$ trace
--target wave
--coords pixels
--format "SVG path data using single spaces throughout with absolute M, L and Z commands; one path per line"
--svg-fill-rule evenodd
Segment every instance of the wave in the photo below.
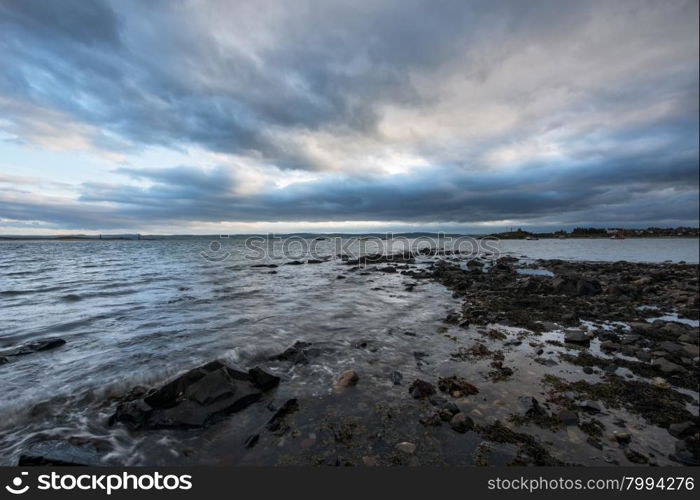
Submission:
M 0 295 L 10 296 L 14 296 L 31 294 L 40 293 L 44 293 L 66 289 L 62 286 L 56 286 L 54 287 L 50 287 L 35 289 L 13 290 L 4 290 L 0 291 Z

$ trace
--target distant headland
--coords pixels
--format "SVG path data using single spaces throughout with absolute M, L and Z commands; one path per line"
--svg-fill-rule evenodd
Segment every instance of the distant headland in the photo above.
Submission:
M 610 238 L 614 239 L 635 238 L 666 237 L 698 237 L 700 234 L 700 228 L 685 227 L 669 228 L 651 227 L 644 229 L 578 227 L 569 232 L 562 230 L 554 232 L 544 232 L 538 233 L 526 231 L 519 228 L 511 231 L 491 234 L 490 236 L 496 237 L 500 239 L 539 239 L 556 238 L 560 239 L 573 238 Z

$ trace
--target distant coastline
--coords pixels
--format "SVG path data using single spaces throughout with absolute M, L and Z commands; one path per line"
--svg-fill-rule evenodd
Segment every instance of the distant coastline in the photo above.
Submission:
M 57 236 L 49 235 L 47 236 L 0 236 L 0 241 L 102 241 L 135 241 L 161 239 L 159 238 L 150 237 L 112 236 L 94 236 L 90 235 L 72 236 Z
M 562 230 L 554 232 L 531 232 L 520 229 L 512 231 L 491 234 L 490 236 L 502 239 L 557 239 L 580 238 L 611 238 L 615 239 L 634 238 L 697 238 L 700 234 L 700 229 L 688 227 L 666 228 L 651 227 L 644 229 L 602 228 L 589 227 L 591 228 L 576 228 L 570 232 Z
M 279 238 L 288 238 L 292 237 L 308 239 L 355 238 L 375 238 L 386 239 L 386 234 L 393 234 L 394 237 L 412 238 L 429 237 L 433 238 L 442 237 L 461 237 L 511 239 L 539 239 L 608 238 L 618 239 L 631 238 L 700 238 L 700 228 L 683 227 L 671 228 L 664 228 L 652 227 L 644 229 L 602 228 L 589 227 L 591 228 L 576 228 L 571 231 L 562 230 L 551 232 L 534 232 L 520 229 L 497 233 L 479 234 L 441 233 L 436 232 L 378 233 L 288 233 L 273 234 Z M 159 235 L 125 234 L 110 235 L 100 234 L 95 235 L 85 234 L 76 235 L 0 235 L 0 241 L 131 241 L 230 237 L 232 238 L 263 237 L 270 236 L 265 234 L 239 234 L 223 236 L 217 234 L 211 235 Z

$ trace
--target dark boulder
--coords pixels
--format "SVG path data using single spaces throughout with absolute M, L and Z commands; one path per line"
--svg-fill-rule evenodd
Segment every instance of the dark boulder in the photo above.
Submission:
M 189 371 L 156 390 L 144 398 L 144 402 L 154 408 L 161 408 L 172 407 L 178 402 L 178 398 L 195 399 L 203 405 L 221 396 L 220 392 L 229 390 L 228 379 L 247 381 L 249 377 L 247 373 L 229 367 L 218 361 L 214 361 Z
M 220 362 L 216 361 L 189 371 L 149 394 L 145 398 L 120 404 L 110 419 L 110 423 L 121 422 L 133 430 L 179 428 L 191 428 L 204 427 L 249 406 L 261 398 L 263 391 L 252 382 L 249 374 L 229 367 Z M 265 379 L 268 386 L 271 380 Z
M 117 422 L 120 422 L 130 429 L 137 430 L 146 427 L 148 416 L 152 413 L 153 408 L 141 399 L 138 400 L 125 402 L 118 405 L 114 413 L 109 420 L 109 424 L 112 425 Z
M 526 415 L 533 416 L 541 415 L 546 413 L 542 408 L 539 403 L 534 397 L 526 396 L 522 396 L 517 399 L 523 408 Z
M 32 342 L 27 346 L 33 351 L 44 351 L 56 348 L 66 344 L 66 340 L 59 338 L 48 338 Z
M 308 363 L 310 358 L 317 357 L 320 355 L 320 350 L 316 348 L 311 348 L 312 343 L 298 341 L 288 348 L 280 354 L 270 357 L 269 360 L 274 361 L 289 361 L 295 364 L 304 364 Z
M 668 430 L 669 434 L 679 439 L 685 438 L 685 437 L 693 435 L 698 432 L 698 428 L 694 423 L 690 421 L 685 421 L 687 422 L 677 423 L 669 425 Z
M 461 321 L 461 317 L 459 313 L 454 312 L 450 312 L 443 321 L 447 323 L 454 324 L 458 323 Z
M 435 386 L 425 381 L 417 379 L 409 386 L 409 392 L 413 398 L 418 399 L 424 399 L 429 397 L 436 393 Z
M 570 275 L 556 276 L 551 282 L 552 290 L 554 294 L 563 295 L 567 295 L 576 297 L 596 295 L 602 293 L 602 287 L 599 281 L 592 279 L 584 278 Z
M 567 276 L 560 276 L 553 278 L 551 284 L 553 293 L 561 295 L 574 295 L 576 290 L 576 284 L 574 280 Z
M 588 279 L 582 278 L 577 281 L 576 288 L 576 296 L 588 296 L 597 295 L 602 293 L 602 287 L 599 281 L 594 279 Z
M 642 350 L 639 350 L 635 352 L 635 356 L 641 361 L 645 362 L 649 362 L 652 358 L 652 356 L 650 352 Z
M 462 413 L 456 413 L 450 421 L 450 425 L 452 429 L 459 433 L 464 433 L 474 428 L 474 423 L 472 419 Z
M 461 377 L 457 376 L 441 377 L 438 382 L 438 387 L 442 392 L 447 393 L 455 397 L 477 394 L 479 392 L 478 388 Z
M 265 392 L 271 390 L 279 385 L 280 379 L 278 376 L 272 375 L 258 367 L 254 367 L 248 371 L 248 373 L 250 380 L 256 387 Z
M 397 269 L 395 267 L 391 266 L 385 266 L 387 267 L 383 267 L 376 269 L 380 272 L 387 273 L 397 273 Z
M 558 415 L 559 421 L 563 424 L 567 426 L 578 425 L 579 421 L 579 417 L 577 413 L 573 411 L 569 410 L 561 410 Z
M 270 431 L 277 432 L 286 430 L 286 417 L 299 410 L 298 400 L 294 398 L 286 401 L 275 413 L 271 418 L 266 425 L 266 428 Z
M 670 354 L 675 355 L 682 355 L 684 352 L 683 346 L 677 343 L 669 341 L 661 341 L 656 347 L 657 349 L 662 350 Z
M 449 415 L 450 417 L 460 412 L 459 407 L 454 403 L 442 397 L 438 396 L 432 396 L 429 400 L 430 403 L 441 411 Z
M 649 463 L 649 458 L 642 453 L 630 447 L 627 447 L 623 450 L 626 457 L 630 462 L 638 464 L 645 464 Z
M 600 345 L 601 350 L 606 351 L 615 351 L 620 350 L 621 346 L 620 344 L 609 340 L 603 341 Z
M 549 281 L 546 277 L 540 276 L 530 276 L 520 281 L 518 285 L 518 289 L 523 292 L 536 293 L 549 293 L 551 289 Z
M 257 433 L 247 437 L 244 443 L 244 446 L 247 450 L 253 448 L 258 442 L 261 434 Z
M 682 440 L 675 441 L 675 455 L 670 456 L 670 458 L 686 465 L 691 465 L 695 466 L 700 465 L 700 443 L 698 440 L 697 436 L 689 436 Z
M 515 274 L 515 271 L 512 266 L 505 262 L 501 262 L 501 258 L 497 263 L 491 266 L 488 270 L 489 273 Z
M 439 411 L 434 411 L 423 414 L 419 420 L 419 424 L 429 427 L 438 427 L 442 425 L 443 420 Z

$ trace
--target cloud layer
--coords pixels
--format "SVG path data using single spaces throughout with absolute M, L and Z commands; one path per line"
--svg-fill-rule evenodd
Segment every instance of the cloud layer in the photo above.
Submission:
M 526 224 L 698 224 L 698 4 L 694 1 L 565 2 L 404 1 L 102 2 L 26 0 L 0 3 L 0 130 L 3 175 L 0 179 L 0 227 L 97 230 L 213 227 L 230 223 L 380 221 L 414 224 L 495 224 L 517 221 Z M 30 165 L 34 176 L 25 176 L 29 161 L 14 152 L 27 149 L 47 151 L 48 164 Z M 79 181 L 59 188 L 77 155 L 86 165 Z M 63 166 L 51 166 L 51 153 Z

